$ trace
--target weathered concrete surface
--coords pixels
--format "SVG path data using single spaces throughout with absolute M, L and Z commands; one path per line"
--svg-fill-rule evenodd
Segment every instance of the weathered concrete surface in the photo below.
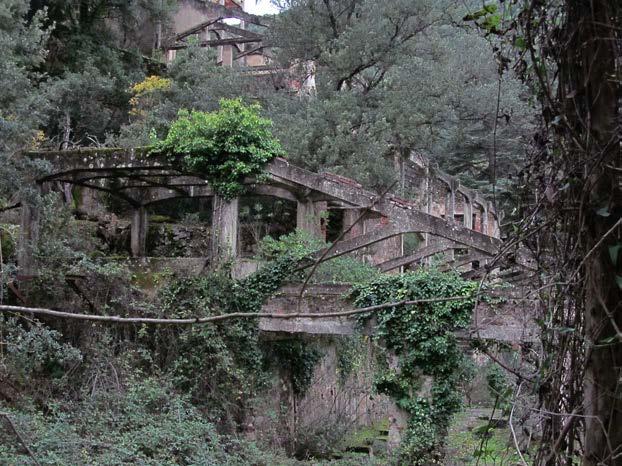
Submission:
M 238 235 L 239 213 L 239 201 L 237 198 L 230 200 L 225 199 L 219 196 L 214 196 L 213 206 L 212 227 L 212 250 L 211 257 L 220 259 L 235 258 L 238 252 Z
M 527 300 L 521 300 L 511 297 L 496 304 L 479 303 L 475 312 L 469 329 L 459 332 L 458 335 L 466 339 L 477 338 L 512 343 L 537 341 L 538 331 L 534 321 L 535 302 Z M 262 311 L 266 312 L 287 314 L 306 313 L 320 314 L 347 311 L 355 308 L 346 298 L 350 289 L 348 285 L 309 285 L 298 306 L 300 285 L 291 285 L 284 287 L 264 305 Z M 259 329 L 264 332 L 275 333 L 274 338 L 279 335 L 296 334 L 350 335 L 358 331 L 368 334 L 373 333 L 373 328 L 358 329 L 355 319 L 351 317 L 328 317 L 323 319 L 301 318 L 283 319 L 261 318 L 259 322 Z
M 325 240 L 326 238 L 326 227 L 327 203 L 322 201 L 317 202 L 307 199 L 305 199 L 297 202 L 297 212 L 296 227 L 309 232 L 315 237 Z
M 290 285 L 283 288 L 263 306 L 262 311 L 266 312 L 282 314 L 302 313 L 307 314 L 320 314 L 331 312 L 353 309 L 351 305 L 342 299 L 351 287 L 344 285 L 309 285 L 299 303 L 299 298 L 300 285 Z M 356 324 L 352 319 L 340 318 L 325 318 L 321 319 L 303 318 L 282 319 L 260 318 L 259 323 L 260 331 L 281 334 L 351 335 L 355 333 Z
M 133 209 L 131 220 L 130 234 L 131 252 L 133 257 L 142 257 L 146 255 L 146 245 L 148 229 L 148 216 L 145 207 L 141 207 Z
M 355 182 L 342 177 L 316 174 L 290 164 L 285 159 L 277 158 L 265 167 L 272 184 L 294 193 L 298 197 L 306 195 L 312 200 L 328 200 L 339 201 L 354 208 L 365 208 L 388 219 L 397 229 L 396 233 L 383 237 L 377 241 L 386 240 L 401 233 L 416 232 L 428 234 L 447 239 L 490 254 L 495 254 L 499 249 L 501 242 L 496 238 L 467 228 L 420 210 L 420 202 L 407 200 L 391 195 L 379 200 L 375 193 L 365 190 Z M 146 149 L 132 151 L 112 150 L 102 150 L 40 153 L 31 155 L 46 159 L 56 167 L 57 172 L 39 181 L 61 180 L 71 182 L 96 189 L 106 189 L 96 183 L 97 179 L 113 176 L 124 177 L 131 179 L 140 178 L 142 184 L 135 188 L 143 191 L 162 190 L 163 184 L 152 185 L 146 182 L 151 176 L 176 179 L 183 175 L 174 169 L 164 158 L 153 155 L 147 156 Z M 141 204 L 142 201 L 125 193 L 116 193 L 133 205 Z M 146 193 L 142 196 L 147 202 L 153 202 L 154 196 Z M 446 204 L 446 193 L 441 204 L 444 211 Z M 196 182 L 197 186 L 205 184 L 204 180 Z M 301 220 L 306 213 L 301 212 Z

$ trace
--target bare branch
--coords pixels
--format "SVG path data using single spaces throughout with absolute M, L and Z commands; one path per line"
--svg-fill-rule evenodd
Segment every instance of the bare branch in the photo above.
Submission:
M 37 459 L 33 452 L 28 445 L 25 440 L 19 432 L 13 422 L 8 413 L 0 412 L 0 416 L 4 417 L 7 421 L 13 432 L 25 449 L 30 457 L 31 457 L 33 461 L 37 466 L 41 466 L 40 462 Z
M 322 313 L 292 313 L 288 314 L 259 312 L 237 312 L 200 318 L 181 318 L 177 319 L 134 317 L 125 317 L 74 313 L 43 308 L 34 308 L 19 306 L 0 305 L 0 313 L 28 313 L 36 315 L 46 315 L 60 318 L 93 321 L 122 324 L 185 325 L 205 324 L 241 318 L 264 318 L 283 319 L 306 318 L 316 319 L 340 317 L 344 317 L 363 314 L 391 307 L 453 301 L 467 300 L 473 298 L 469 296 L 456 296 L 444 298 L 433 298 L 414 300 L 404 300 L 345 311 Z

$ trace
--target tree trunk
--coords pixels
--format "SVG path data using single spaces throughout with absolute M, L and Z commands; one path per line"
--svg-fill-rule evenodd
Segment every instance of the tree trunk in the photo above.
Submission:
M 584 402 L 585 432 L 583 466 L 622 465 L 622 334 L 618 333 L 622 325 L 622 292 L 616 276 L 622 277 L 621 257 L 610 257 L 611 248 L 622 242 L 619 220 L 622 216 L 622 203 L 619 180 L 620 158 L 620 136 L 617 124 L 619 83 L 615 82 L 617 49 L 615 3 L 608 0 L 568 0 L 567 37 L 571 40 L 567 49 L 566 66 L 561 69 L 560 78 L 562 85 L 568 86 L 562 94 L 577 116 L 574 128 L 583 147 L 577 147 L 577 155 L 583 158 L 583 191 L 581 213 L 586 225 L 583 235 L 584 254 L 590 254 L 585 264 L 585 330 L 587 353 L 584 381 Z
M 61 145 L 61 150 L 66 150 L 69 148 L 71 129 L 71 119 L 69 111 L 66 111 L 64 116 L 63 131 L 63 137 Z

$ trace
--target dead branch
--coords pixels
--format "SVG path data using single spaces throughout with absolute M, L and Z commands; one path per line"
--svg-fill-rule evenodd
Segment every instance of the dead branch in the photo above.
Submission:
M 104 315 L 82 314 L 60 311 L 43 308 L 35 308 L 19 306 L 0 305 L 0 312 L 7 313 L 27 313 L 37 315 L 46 315 L 60 318 L 126 324 L 184 325 L 204 324 L 242 318 L 267 318 L 280 319 L 309 318 L 313 319 L 343 317 L 368 313 L 391 307 L 463 300 L 471 299 L 473 296 L 455 296 L 444 298 L 433 298 L 414 300 L 406 300 L 382 304 L 345 311 L 325 313 L 292 313 L 288 314 L 259 312 L 237 312 L 204 317 L 178 319 L 108 316 Z
M 17 202 L 17 203 L 7 206 L 0 208 L 0 213 L 15 209 L 21 207 L 21 202 Z

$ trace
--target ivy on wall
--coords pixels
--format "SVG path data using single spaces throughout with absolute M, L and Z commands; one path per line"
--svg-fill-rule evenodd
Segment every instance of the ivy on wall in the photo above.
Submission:
M 408 426 L 402 439 L 401 452 L 402 460 L 409 464 L 426 465 L 440 461 L 442 446 L 452 415 L 458 411 L 460 404 L 458 385 L 465 359 L 457 344 L 455 330 L 467 327 L 470 321 L 477 284 L 461 279 L 457 274 L 440 272 L 433 270 L 421 270 L 400 275 L 386 275 L 372 282 L 355 286 L 352 294 L 356 307 L 363 307 L 392 302 L 430 298 L 464 296 L 465 300 L 456 300 L 415 305 L 402 305 L 383 309 L 373 315 L 376 319 L 374 339 L 396 357 L 396 361 L 384 361 L 377 377 L 376 384 L 377 390 L 392 397 L 400 408 L 409 414 Z M 373 316 L 368 315 L 360 318 L 362 324 Z
M 257 104 L 245 105 L 241 99 L 221 99 L 219 111 L 211 112 L 180 110 L 177 120 L 173 122 L 165 139 L 160 141 L 154 135 L 152 153 L 165 155 L 171 163 L 182 171 L 197 174 L 208 180 L 214 192 L 228 199 L 234 198 L 244 191 L 243 178 L 260 176 L 264 167 L 273 158 L 284 154 L 279 141 L 271 134 L 272 121 L 260 116 L 261 107 Z
M 235 430 L 247 413 L 252 411 L 252 404 L 258 394 L 270 385 L 270 368 L 282 368 L 290 377 L 295 395 L 300 396 L 306 391 L 321 353 L 306 341 L 296 339 L 285 342 L 260 342 L 257 319 L 241 319 L 209 325 L 180 328 L 144 328 L 141 339 L 150 347 L 163 370 L 170 373 L 177 388 L 190 394 L 193 401 L 201 404 L 209 413 L 211 420 L 228 429 Z M 208 275 L 174 280 L 160 294 L 161 314 L 170 318 L 202 317 L 237 312 L 260 312 L 264 302 L 292 277 L 300 258 L 284 253 L 266 264 L 254 274 L 239 280 L 233 279 L 226 268 L 212 272 Z

